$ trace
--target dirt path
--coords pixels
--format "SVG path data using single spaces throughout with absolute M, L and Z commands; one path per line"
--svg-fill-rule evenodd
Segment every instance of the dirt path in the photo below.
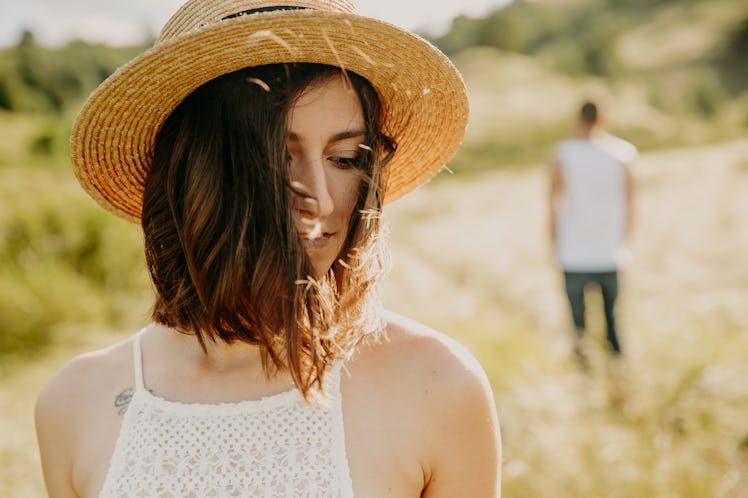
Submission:
M 565 322 L 566 304 L 558 294 L 559 281 L 548 242 L 545 170 L 538 169 L 527 172 L 492 172 L 464 181 L 442 181 L 414 196 L 399 201 L 391 208 L 395 268 L 386 293 L 390 306 L 414 313 L 431 324 L 459 321 L 489 312 L 495 320 L 525 320 L 537 330 L 552 330 Z M 687 309 L 700 315 L 720 315 L 726 323 L 748 325 L 748 236 L 748 139 L 725 144 L 645 154 L 633 169 L 637 187 L 636 222 L 626 274 L 627 308 L 638 308 L 631 314 L 657 328 L 678 328 L 688 317 Z

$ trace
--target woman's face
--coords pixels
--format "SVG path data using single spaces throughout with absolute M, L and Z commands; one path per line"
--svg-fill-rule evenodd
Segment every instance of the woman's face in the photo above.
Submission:
M 302 243 L 310 259 L 315 274 L 318 278 L 326 273 L 338 257 L 346 239 L 350 218 L 359 196 L 360 174 L 357 166 L 364 149 L 360 148 L 365 136 L 365 125 L 362 108 L 357 93 L 342 77 L 335 76 L 311 83 L 304 91 L 290 111 L 289 117 L 287 149 L 290 157 L 291 175 L 296 190 L 305 192 L 309 197 L 294 195 L 294 221 L 303 238 Z

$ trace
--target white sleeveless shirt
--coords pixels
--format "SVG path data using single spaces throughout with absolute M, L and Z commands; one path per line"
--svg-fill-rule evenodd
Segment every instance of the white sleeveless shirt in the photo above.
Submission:
M 560 165 L 566 196 L 558 215 L 556 251 L 559 264 L 564 270 L 588 272 L 616 270 L 622 262 L 627 222 L 626 166 L 638 157 L 636 148 L 628 142 L 606 133 L 592 139 L 575 139 L 562 142 L 558 147 L 557 156 Z
M 215 404 L 187 403 L 168 401 L 149 392 L 144 386 L 140 342 L 142 332 L 134 337 L 135 390 L 124 417 L 100 498 L 247 498 L 251 497 L 286 498 L 353 498 L 353 493 L 345 447 L 340 380 L 341 361 L 335 364 L 325 379 L 326 398 L 315 404 L 307 404 L 297 389 L 257 400 Z

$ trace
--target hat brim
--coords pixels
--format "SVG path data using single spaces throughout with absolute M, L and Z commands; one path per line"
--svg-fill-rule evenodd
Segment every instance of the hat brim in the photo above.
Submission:
M 429 179 L 443 167 L 459 148 L 467 125 L 469 108 L 465 86 L 458 71 L 447 57 L 422 38 L 383 21 L 350 14 L 305 9 L 296 11 L 270 12 L 229 19 L 156 45 L 115 72 L 87 100 L 75 121 L 71 136 L 71 158 L 76 176 L 85 190 L 105 209 L 129 221 L 139 222 L 145 181 L 151 162 L 155 138 L 165 120 L 184 98 L 205 83 L 219 76 L 247 67 L 288 62 L 328 64 L 354 72 L 369 80 L 379 94 L 385 107 L 384 130 L 397 142 L 397 150 L 390 164 L 385 203 L 397 199 Z

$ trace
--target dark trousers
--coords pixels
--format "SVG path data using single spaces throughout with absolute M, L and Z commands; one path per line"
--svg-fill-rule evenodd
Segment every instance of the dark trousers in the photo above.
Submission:
M 584 292 L 586 287 L 593 284 L 598 286 L 602 294 L 607 332 L 607 337 L 613 353 L 620 353 L 621 349 L 617 334 L 614 308 L 618 293 L 618 271 L 609 272 L 564 272 L 566 290 L 574 323 L 578 333 L 583 333 L 585 329 L 585 313 Z

